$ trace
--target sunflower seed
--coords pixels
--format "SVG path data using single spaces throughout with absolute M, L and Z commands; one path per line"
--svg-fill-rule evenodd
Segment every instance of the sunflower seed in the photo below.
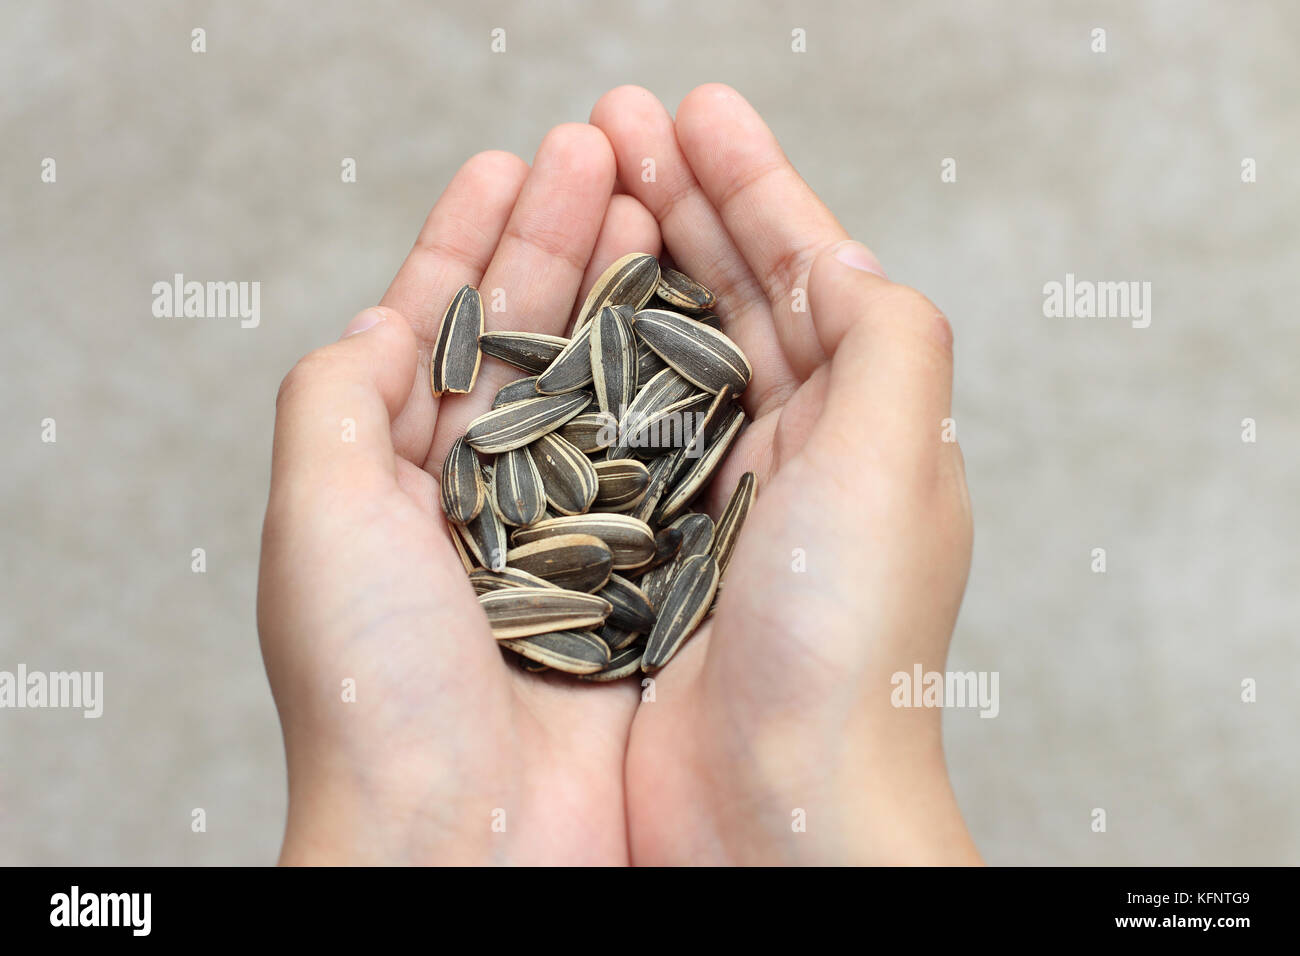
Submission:
M 660 299 L 672 307 L 692 311 L 704 311 L 712 308 L 716 303 L 716 297 L 709 289 L 682 273 L 672 269 L 661 267 L 659 281 L 656 288 L 656 293 Z
M 515 380 L 505 385 L 498 392 L 492 403 L 491 408 L 496 409 L 504 405 L 522 401 L 529 399 L 543 397 L 536 389 L 536 375 Z
M 469 572 L 469 578 L 477 595 L 500 589 L 526 587 L 558 587 L 553 583 L 517 568 L 505 567 L 498 571 L 479 568 Z
M 569 342 L 567 338 L 536 333 L 522 332 L 497 331 L 482 333 L 479 337 L 479 347 L 483 353 L 499 359 L 524 371 L 534 374 L 544 371 Z
M 524 446 L 551 431 L 581 412 L 591 401 L 590 393 L 580 392 L 575 394 L 553 395 L 511 403 L 489 411 L 470 422 L 465 437 L 471 446 L 485 453 L 500 453 Z
M 540 393 L 553 395 L 574 391 L 591 384 L 593 380 L 590 353 L 591 326 L 587 325 L 575 333 L 568 343 L 545 370 L 540 373 L 536 386 Z
M 712 393 L 718 392 L 723 385 L 731 385 L 734 392 L 744 391 L 752 375 L 752 368 L 741 350 L 720 331 L 676 313 L 663 310 L 643 310 L 635 314 L 634 326 L 638 335 L 672 367 L 698 387 Z
M 450 539 L 459 557 L 467 575 L 474 573 L 477 569 L 475 561 L 468 550 L 459 526 L 453 523 L 451 527 Z
M 670 487 L 676 484 L 692 464 L 717 437 L 719 433 L 737 411 L 732 401 L 733 396 L 730 386 L 724 386 L 713 398 L 711 404 L 695 422 L 695 432 L 685 454 L 678 459 L 676 464 L 667 477 L 667 482 Z
M 441 498 L 444 511 L 454 521 L 464 524 L 474 519 L 483 507 L 485 495 L 477 458 L 462 436 L 453 442 L 444 461 L 441 473 Z
M 706 392 L 696 392 L 678 401 L 662 407 L 648 414 L 638 422 L 634 433 L 624 439 L 635 450 L 664 452 L 677 448 L 687 447 L 696 443 L 700 419 L 712 403 L 714 397 Z
M 541 673 L 551 670 L 547 665 L 531 660 L 514 651 L 507 646 L 510 642 L 498 642 L 503 657 L 508 659 L 514 663 L 522 670 L 529 673 Z M 519 639 L 524 642 L 531 639 Z
M 638 641 L 641 633 L 614 626 L 607 620 L 598 633 L 601 638 L 612 651 L 619 651 L 629 648 Z
M 610 458 L 625 458 L 632 447 L 632 436 L 638 434 L 644 422 L 664 408 L 697 393 L 697 388 L 671 368 L 665 368 L 644 383 L 630 404 L 621 414 L 618 429 L 618 443 L 611 448 Z
M 546 506 L 546 497 L 541 476 L 529 450 L 530 446 L 514 449 L 497 456 L 494 472 L 493 492 L 499 513 L 505 523 L 514 526 L 525 526 L 543 519 Z
M 646 495 L 642 499 L 634 508 L 629 511 L 630 515 L 646 522 L 650 522 L 663 496 L 670 486 L 669 476 L 685 453 L 684 448 L 667 455 L 658 457 L 649 466 L 649 481 Z
M 433 394 L 439 395 L 445 392 L 460 393 L 470 392 L 476 379 L 481 361 L 478 340 L 483 331 L 483 310 L 480 295 L 473 287 L 465 285 L 456 293 L 443 316 L 431 358 L 431 383 Z
M 710 548 L 710 553 L 717 561 L 720 576 L 724 574 L 730 561 L 739 534 L 749 511 L 755 499 L 756 489 L 756 476 L 754 472 L 746 472 L 740 478 L 727 505 L 719 519 Z
M 590 513 L 543 520 L 527 528 L 516 529 L 513 540 L 516 545 L 525 545 L 556 536 L 576 534 L 595 536 L 605 543 L 612 555 L 612 567 L 616 570 L 637 568 L 651 560 L 655 553 L 654 534 L 646 523 L 628 515 L 609 513 Z
M 741 409 L 736 408 L 726 423 L 720 428 L 719 433 L 707 447 L 702 455 L 694 461 L 684 475 L 664 498 L 656 514 L 658 523 L 671 520 L 694 499 L 703 488 L 741 431 L 745 417 Z
M 497 513 L 496 505 L 491 499 L 491 485 L 485 485 L 485 505 L 474 519 L 467 523 L 456 525 L 471 553 L 480 566 L 499 571 L 507 562 L 507 550 L 506 531 Z
M 558 434 L 586 454 L 596 453 L 612 446 L 617 441 L 617 418 L 612 414 L 602 411 L 582 412 L 566 423 L 558 430 Z
M 640 587 L 656 609 L 661 605 L 664 595 L 673 576 L 687 558 L 710 552 L 715 529 L 714 522 L 706 513 L 691 513 L 679 517 L 666 531 L 676 531 L 680 537 L 680 544 L 674 560 L 650 570 L 641 578 Z
M 546 499 L 552 509 L 564 515 L 575 515 L 587 511 L 598 493 L 598 476 L 591 460 L 575 446 L 557 434 L 552 433 L 540 437 L 527 448 L 539 472 Z
M 579 329 L 588 324 L 603 307 L 624 305 L 630 306 L 634 311 L 641 308 L 653 294 L 658 283 L 660 271 L 659 264 L 655 257 L 642 253 L 634 253 L 622 257 L 610 265 L 595 282 L 578 314 L 575 327 Z
M 507 588 L 486 593 L 478 596 L 479 603 L 486 615 L 494 636 L 498 639 L 517 638 L 560 630 L 600 627 L 611 610 L 611 603 L 597 595 L 554 588 Z
M 649 675 L 661 669 L 691 635 L 707 613 L 718 583 L 718 569 L 716 561 L 710 555 L 694 555 L 683 562 L 670 583 L 654 627 L 649 635 L 641 669 Z
M 655 609 L 641 588 L 621 575 L 611 574 L 610 579 L 597 595 L 610 602 L 612 608 L 607 617 L 607 623 L 632 631 L 645 632 L 650 630 L 655 622 Z
M 639 671 L 643 651 L 640 647 L 626 649 L 613 653 L 608 663 L 599 671 L 589 674 L 579 675 L 580 680 L 596 682 L 609 682 L 631 676 Z
M 501 640 L 501 645 L 520 655 L 537 663 L 561 672 L 582 676 L 598 674 L 606 667 L 611 659 L 610 650 L 597 636 L 588 631 L 569 630 L 552 632 L 516 639 Z
M 600 539 L 590 534 L 561 534 L 521 544 L 505 554 L 505 563 L 512 567 L 531 573 L 565 589 L 586 592 L 598 591 L 608 581 L 612 566 L 612 550 Z
M 638 386 L 644 385 L 656 374 L 667 367 L 667 363 L 652 349 L 637 337 L 637 376 Z
M 675 558 L 680 549 L 683 538 L 682 530 L 672 526 L 658 530 L 655 535 L 656 549 L 655 556 L 649 563 L 638 570 L 644 575 L 662 566 Z
M 633 459 L 617 459 L 597 462 L 593 465 L 598 484 L 594 507 L 608 511 L 624 511 L 636 506 L 645 495 L 649 485 L 649 472 L 645 465 Z
M 637 375 L 636 343 L 631 328 L 631 310 L 626 307 L 606 307 L 601 309 L 591 325 L 589 358 L 597 402 L 601 410 L 617 415 L 622 413 L 631 402 L 636 390 Z
M 696 320 L 701 323 L 721 332 L 722 330 L 722 323 L 720 317 L 715 314 L 711 313 L 699 316 Z

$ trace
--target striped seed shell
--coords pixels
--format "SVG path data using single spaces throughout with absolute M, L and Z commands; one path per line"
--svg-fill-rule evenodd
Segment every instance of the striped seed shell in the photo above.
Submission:
M 591 325 L 589 358 L 593 377 L 593 387 L 599 407 L 604 411 L 619 415 L 630 405 L 637 388 L 636 342 L 631 328 L 632 312 L 626 307 L 606 307 L 601 309 Z
M 611 447 L 610 458 L 626 458 L 631 447 L 632 436 L 637 434 L 643 422 L 665 407 L 697 393 L 697 388 L 671 368 L 665 368 L 644 383 L 628 406 L 621 414 L 618 427 L 617 443 Z
M 475 569 L 469 573 L 469 579 L 477 594 L 509 588 L 530 587 L 558 587 L 553 583 L 517 568 L 506 567 L 497 572 L 482 568 Z
M 489 411 L 470 422 L 465 437 L 470 445 L 483 453 L 496 454 L 524 446 L 558 427 L 579 413 L 590 403 L 591 395 L 587 391 L 573 394 L 553 395 L 511 403 Z
M 514 526 L 528 525 L 543 519 L 546 507 L 546 496 L 541 476 L 528 447 L 513 449 L 497 456 L 494 468 L 493 491 L 499 514 L 505 523 Z
M 479 346 L 483 353 L 499 359 L 517 368 L 535 375 L 545 370 L 568 343 L 567 338 L 537 333 L 509 331 L 485 332 L 479 336 Z
M 709 313 L 697 317 L 695 320 L 701 323 L 721 332 L 722 330 L 722 323 L 719 316 L 713 313 Z
M 546 499 L 552 509 L 564 515 L 582 514 L 591 506 L 598 492 L 598 477 L 592 461 L 579 449 L 556 433 L 551 433 L 538 438 L 527 449 L 538 470 Z
M 505 405 L 530 399 L 543 397 L 536 389 L 536 376 L 530 376 L 508 383 L 499 390 L 492 403 L 491 408 L 495 409 Z
M 477 290 L 467 284 L 456 293 L 443 316 L 431 358 L 431 383 L 433 394 L 439 395 L 445 392 L 466 393 L 471 391 L 477 376 L 481 360 L 478 340 L 483 331 L 483 311 L 481 298 Z
M 501 644 L 517 654 L 547 668 L 579 676 L 601 674 L 608 665 L 612 656 L 608 647 L 595 635 L 588 631 L 574 631 L 553 632 L 516 639 L 502 640 Z
M 486 615 L 494 637 L 501 640 L 565 630 L 601 626 L 611 609 L 610 603 L 597 595 L 555 588 L 507 588 L 479 595 L 478 600 Z
M 724 386 L 715 396 L 701 418 L 696 420 L 696 429 L 685 455 L 680 458 L 676 466 L 668 476 L 668 483 L 671 487 L 682 477 L 690 466 L 715 439 L 720 431 L 730 420 L 737 410 L 732 400 L 734 396 L 729 386 Z
M 746 472 L 741 477 L 718 521 L 710 548 L 710 552 L 717 562 L 720 575 L 724 573 L 730 561 L 739 534 L 756 496 L 756 475 L 752 472 Z
M 451 522 L 451 532 L 449 536 L 456 551 L 467 574 L 473 574 L 476 569 L 476 561 L 471 555 L 466 545 L 459 525 Z
M 498 515 L 495 503 L 491 499 L 492 494 L 490 485 L 485 485 L 486 503 L 476 517 L 468 523 L 455 525 L 472 555 L 480 566 L 498 570 L 507 564 L 507 542 L 505 528 Z
M 691 635 L 708 611 L 716 589 L 719 575 L 716 561 L 709 555 L 694 555 L 681 563 L 669 586 L 654 626 L 649 635 L 642 663 L 642 670 L 649 675 L 663 667 Z
M 644 582 L 644 575 L 653 570 L 662 566 L 675 558 L 680 549 L 683 538 L 683 534 L 679 528 L 669 526 L 656 532 L 655 538 L 656 544 L 656 552 L 654 558 L 640 570 L 643 575 L 642 581 Z
M 641 579 L 640 586 L 655 608 L 660 606 L 672 577 L 686 559 L 698 555 L 710 553 L 715 530 L 714 521 L 705 513 L 689 513 L 680 517 L 664 530 L 676 530 L 680 535 L 680 545 L 674 560 L 648 571 Z
M 620 651 L 630 647 L 637 642 L 642 632 L 631 631 L 612 625 L 608 620 L 597 633 L 612 651 Z
M 728 384 L 737 394 L 745 389 L 752 375 L 752 368 L 741 350 L 723 333 L 705 324 L 667 310 L 642 310 L 636 314 L 634 324 L 637 334 L 672 367 L 698 387 L 714 394 Z
M 451 520 L 464 524 L 474 519 L 483 507 L 485 499 L 485 492 L 476 455 L 463 438 L 459 437 L 453 443 L 444 461 L 441 473 L 441 499 L 444 510 Z
M 580 680 L 596 682 L 610 682 L 634 675 L 639 671 L 643 651 L 640 647 L 630 647 L 623 650 L 612 653 L 610 660 L 600 671 L 588 674 L 579 675 Z
M 649 465 L 649 482 L 646 494 L 639 503 L 628 512 L 632 516 L 648 523 L 658 509 L 659 502 L 671 486 L 669 479 L 671 473 L 685 454 L 686 449 L 681 449 L 669 454 L 655 458 Z
M 657 296 L 671 307 L 691 311 L 704 311 L 712 308 L 716 303 L 716 297 L 712 291 L 679 271 L 661 267 L 660 275 L 656 290 Z
M 652 349 L 637 337 L 637 377 L 638 385 L 646 383 L 656 374 L 667 367 L 667 363 Z
M 616 459 L 596 462 L 593 465 L 598 484 L 594 507 L 606 511 L 624 511 L 635 507 L 644 497 L 648 489 L 650 478 L 648 469 L 644 464 L 634 459 Z
M 695 459 L 684 475 L 663 499 L 657 511 L 658 523 L 670 521 L 687 506 L 703 488 L 727 453 L 743 427 L 745 417 L 741 408 L 735 408 L 733 413 L 714 439 L 705 449 L 702 455 Z
M 511 567 L 526 571 L 565 589 L 587 592 L 597 591 L 607 583 L 612 567 L 612 551 L 601 539 L 589 534 L 562 534 L 522 544 L 505 553 L 506 563 Z
M 558 434 L 586 454 L 592 454 L 610 447 L 617 441 L 617 417 L 604 411 L 582 412 L 566 423 L 558 430 Z
M 614 626 L 637 632 L 647 632 L 655 625 L 655 609 L 641 588 L 621 575 L 611 574 L 610 579 L 597 595 L 610 602 L 611 609 L 605 622 Z
M 702 430 L 701 426 L 704 415 L 712 403 L 714 396 L 701 391 L 650 412 L 638 421 L 636 429 L 632 434 L 624 437 L 629 447 L 645 453 L 657 450 L 661 453 L 673 449 L 691 446 Z
M 617 260 L 608 267 L 595 282 L 578 314 L 575 327 L 580 328 L 588 324 L 603 307 L 624 305 L 631 307 L 634 311 L 641 308 L 652 296 L 658 283 L 660 271 L 659 263 L 655 257 L 644 253 L 632 253 Z
M 591 384 L 593 380 L 590 353 L 591 328 L 589 324 L 576 332 L 569 342 L 545 370 L 540 373 L 536 385 L 539 393 L 552 395 L 561 394 L 577 390 Z
M 655 548 L 654 534 L 645 522 L 625 514 L 607 513 L 591 513 L 544 520 L 529 527 L 515 530 L 513 541 L 517 545 L 525 545 L 553 537 L 574 534 L 595 536 L 605 543 L 612 555 L 612 567 L 616 570 L 638 568 L 654 558 Z

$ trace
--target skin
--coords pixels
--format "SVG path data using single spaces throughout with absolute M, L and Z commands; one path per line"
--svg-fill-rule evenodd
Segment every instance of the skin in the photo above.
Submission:
M 281 863 L 304 863 L 978 863 L 944 768 L 938 709 L 892 707 L 892 673 L 943 669 L 969 566 L 972 524 L 959 448 L 940 439 L 950 411 L 952 337 L 946 318 L 923 295 L 887 280 L 872 254 L 848 235 L 795 171 L 756 112 L 731 88 L 709 84 L 687 95 L 674 119 L 647 90 L 619 87 L 599 100 L 588 123 L 559 126 L 546 136 L 531 166 L 506 153 L 482 153 L 465 164 L 440 198 L 380 305 L 355 317 L 342 339 L 302 358 L 280 388 L 257 608 L 262 646 L 286 741 L 290 801 Z M 445 305 L 465 282 L 484 292 L 487 327 L 561 334 L 598 274 L 630 251 L 662 252 L 717 293 L 725 330 L 748 355 L 755 371 L 743 402 L 751 422 L 715 481 L 714 518 L 743 471 L 756 471 L 760 490 L 735 552 L 716 615 L 644 689 L 635 680 L 602 685 L 519 671 L 496 647 L 441 518 L 437 477 L 448 446 L 518 372 L 486 356 L 472 395 L 432 397 L 427 362 Z M 655 159 L 655 182 L 643 182 L 644 158 Z M 492 312 L 494 289 L 504 290 L 505 312 Z

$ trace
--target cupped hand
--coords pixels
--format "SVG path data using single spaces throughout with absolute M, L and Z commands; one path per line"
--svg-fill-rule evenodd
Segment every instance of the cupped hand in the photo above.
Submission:
M 340 341 L 307 355 L 286 377 L 280 389 L 259 586 L 258 617 L 263 652 L 286 740 L 290 801 L 282 862 L 400 862 L 627 863 L 628 854 L 623 781 L 625 746 L 639 691 L 634 684 L 577 684 L 566 677 L 528 674 L 503 660 L 452 545 L 438 500 L 437 476 L 447 449 L 517 371 L 486 356 L 472 395 L 432 397 L 427 361 L 445 306 L 464 283 L 481 289 L 487 328 L 563 334 L 575 306 L 604 267 L 629 251 L 660 252 L 658 224 L 635 198 L 613 194 L 616 163 L 606 136 L 590 125 L 557 126 L 544 140 L 531 167 L 509 153 L 483 153 L 466 162 L 437 202 L 380 306 L 359 314 Z
M 620 184 L 657 219 L 666 250 L 678 267 L 716 292 L 724 329 L 745 351 L 755 371 L 743 399 L 750 423 L 715 480 L 709 509 L 715 518 L 742 472 L 756 471 L 759 491 L 731 562 L 715 615 L 655 679 L 653 694 L 636 712 L 627 754 L 628 835 L 634 862 L 977 862 L 950 788 L 941 747 L 939 710 L 893 707 L 891 675 L 943 669 L 969 566 L 972 529 L 961 456 L 950 435 L 951 331 L 943 314 L 921 294 L 887 280 L 871 251 L 853 241 L 794 169 L 757 113 L 733 89 L 709 84 L 688 94 L 674 120 L 648 91 L 625 86 L 602 97 L 590 118 L 615 147 Z

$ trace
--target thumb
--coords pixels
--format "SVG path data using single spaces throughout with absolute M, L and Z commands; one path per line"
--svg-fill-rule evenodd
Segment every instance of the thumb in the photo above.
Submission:
M 809 442 L 827 446 L 824 450 L 842 457 L 845 447 L 869 449 L 881 460 L 917 464 L 917 454 L 933 462 L 939 451 L 945 421 L 950 415 L 952 372 L 952 333 L 947 319 L 937 307 L 918 291 L 886 280 L 868 249 L 848 240 L 824 252 L 815 261 L 809 277 L 809 306 L 819 339 L 831 362 L 825 409 Z
M 272 463 L 271 496 L 287 488 L 314 488 L 370 482 L 394 482 L 396 467 L 390 424 L 411 394 L 417 361 L 417 341 L 406 319 L 392 308 L 374 307 L 361 312 L 352 320 L 339 341 L 312 352 L 300 360 L 283 380 L 276 401 L 276 421 Z

